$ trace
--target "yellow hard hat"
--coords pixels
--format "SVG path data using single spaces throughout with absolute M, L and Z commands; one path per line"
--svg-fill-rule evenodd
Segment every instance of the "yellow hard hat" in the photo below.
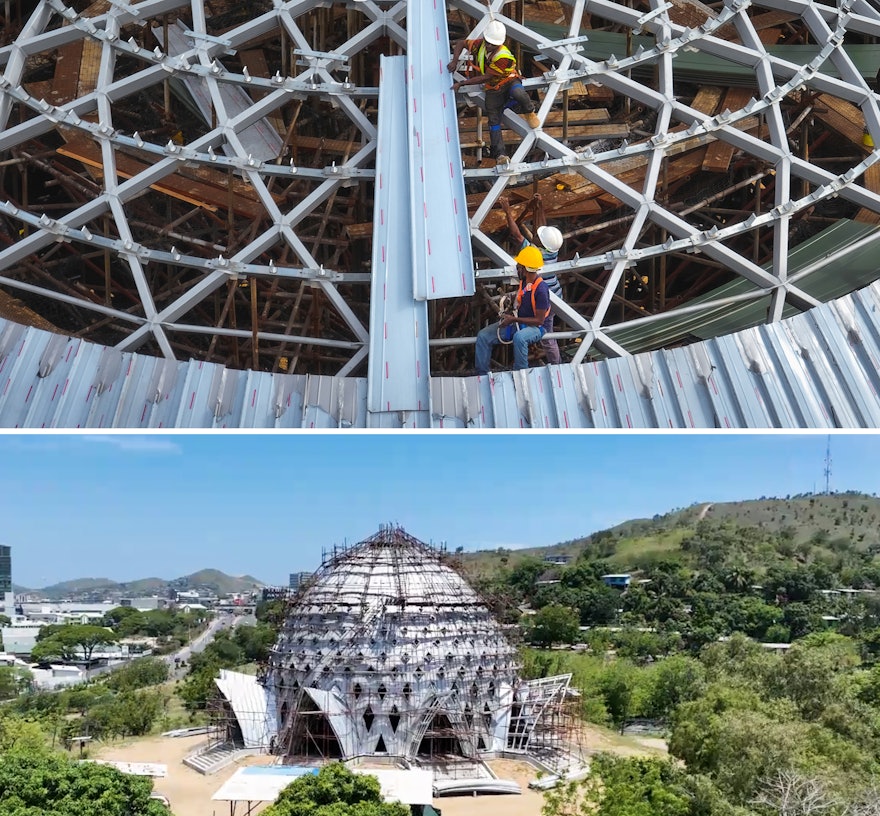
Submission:
M 544 260 L 541 251 L 536 247 L 532 245 L 528 245 L 522 249 L 514 259 L 517 264 L 521 264 L 528 269 L 535 271 L 541 269 L 544 265 Z

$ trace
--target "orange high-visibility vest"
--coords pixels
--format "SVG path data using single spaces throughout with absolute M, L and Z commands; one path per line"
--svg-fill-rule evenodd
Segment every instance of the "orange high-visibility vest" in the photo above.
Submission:
M 543 277 L 537 277 L 533 284 L 531 284 L 531 301 L 533 317 L 539 317 L 536 306 L 535 295 L 536 290 L 543 281 Z M 523 288 L 523 282 L 520 280 L 519 289 L 516 298 L 517 308 L 521 304 L 524 291 Z M 545 320 L 550 310 L 548 309 L 546 314 L 542 315 Z

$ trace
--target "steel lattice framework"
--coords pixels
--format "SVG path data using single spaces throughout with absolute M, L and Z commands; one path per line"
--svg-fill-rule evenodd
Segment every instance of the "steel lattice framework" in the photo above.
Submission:
M 451 0 L 441 8 L 380 0 L 256 2 L 244 8 L 199 0 L 99 0 L 91 5 L 40 0 L 11 43 L 0 48 L 0 150 L 6 202 L 1 204 L 0 292 L 12 293 L 55 328 L 119 349 L 337 376 L 388 369 L 390 353 L 376 337 L 396 316 L 371 317 L 371 306 L 389 290 L 375 278 L 390 228 L 377 202 L 377 150 L 393 126 L 411 156 L 422 124 L 380 126 L 383 95 L 391 100 L 392 84 L 409 82 L 407 99 L 456 118 L 449 76 L 436 59 L 448 53 L 449 31 L 478 35 L 488 20 L 486 5 L 472 0 Z M 588 354 L 627 356 L 624 335 L 678 315 L 695 319 L 749 303 L 766 304 L 768 323 L 819 303 L 802 281 L 824 263 L 846 264 L 848 245 L 808 267 L 792 268 L 790 258 L 801 237 L 793 227 L 808 217 L 880 221 L 880 151 L 880 108 L 870 82 L 880 61 L 880 13 L 864 0 L 842 0 L 837 6 L 800 0 L 726 0 L 716 11 L 697 2 L 574 0 L 561 4 L 563 25 L 542 27 L 526 21 L 519 4 L 491 0 L 491 12 L 506 24 L 510 41 L 544 67 L 523 82 L 539 101 L 542 128 L 532 131 L 513 111 L 505 113 L 505 125 L 518 141 L 507 169 L 464 161 L 457 131 L 443 154 L 408 167 L 413 266 L 431 261 L 451 268 L 461 286 L 436 304 L 417 267 L 409 301 L 427 323 L 432 351 L 470 343 L 496 286 L 513 275 L 512 259 L 490 217 L 501 195 L 561 174 L 579 179 L 603 208 L 580 252 L 553 267 L 563 279 L 595 295 L 554 301 L 566 337 L 580 340 L 571 362 L 580 364 Z M 581 142 L 552 135 L 550 121 L 576 86 L 601 88 L 645 113 L 627 138 Z M 720 269 L 744 288 L 702 291 L 700 301 L 640 304 L 622 293 L 633 273 L 682 259 L 701 275 Z M 712 145 L 731 151 L 743 173 L 728 185 L 724 217 L 711 208 L 711 190 L 693 205 L 694 175 L 672 179 L 675 158 Z M 430 242 L 430 230 L 420 230 L 419 172 L 434 161 L 456 184 L 436 195 L 434 212 L 468 212 L 472 252 Z M 867 143 L 828 150 L 828 129 L 805 144 L 804 124 L 831 104 Z M 694 71 L 708 71 L 715 83 L 752 86 L 736 108 L 701 106 Z M 764 184 L 773 200 L 752 208 L 732 206 L 731 191 Z M 406 55 L 408 78 L 379 78 L 379 53 Z M 765 46 L 768 15 L 792 42 Z M 457 305 L 476 290 L 478 307 L 453 320 Z M 566 215 L 570 246 L 583 231 L 584 220 Z M 373 216 L 371 231 L 354 239 L 353 223 Z M 457 102 L 477 106 L 481 93 L 470 89 Z M 433 357 L 431 373 L 443 372 L 446 358 Z

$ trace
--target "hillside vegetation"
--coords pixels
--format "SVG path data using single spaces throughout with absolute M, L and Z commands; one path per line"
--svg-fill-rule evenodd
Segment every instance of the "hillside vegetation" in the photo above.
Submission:
M 736 546 L 723 557 L 730 561 L 748 557 L 750 567 L 760 573 L 779 561 L 791 561 L 802 564 L 816 562 L 842 566 L 848 556 L 875 557 L 880 551 L 880 498 L 855 492 L 823 495 L 802 495 L 724 503 L 702 503 L 645 519 L 636 519 L 565 542 L 538 548 L 484 551 L 462 554 L 461 559 L 466 572 L 476 577 L 486 577 L 531 559 L 557 554 L 606 562 L 611 569 L 629 571 L 649 568 L 660 561 L 677 561 L 681 566 L 696 569 L 705 564 L 706 555 L 697 547 L 682 547 L 683 543 L 697 535 L 698 529 L 724 530 L 734 538 L 745 538 L 753 541 L 746 553 Z M 750 532 L 738 535 L 740 529 Z
M 215 569 L 204 569 L 191 574 L 170 580 L 155 577 L 140 579 L 128 582 L 117 582 L 107 578 L 81 578 L 58 583 L 41 589 L 26 589 L 16 586 L 16 592 L 24 592 L 37 593 L 49 599 L 59 599 L 87 594 L 91 596 L 120 595 L 140 596 L 167 595 L 170 590 L 184 590 L 191 589 L 210 592 L 220 595 L 250 591 L 262 587 L 264 583 L 250 575 L 238 576 L 231 576 Z

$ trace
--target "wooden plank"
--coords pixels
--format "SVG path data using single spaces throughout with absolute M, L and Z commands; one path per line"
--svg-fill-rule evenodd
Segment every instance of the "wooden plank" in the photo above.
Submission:
M 54 333 L 65 333 L 53 324 L 19 300 L 6 292 L 0 291 L 0 317 L 22 325 L 30 326 Z
M 571 10 L 568 6 L 564 6 L 557 0 L 543 0 L 539 2 L 535 2 L 528 7 L 525 15 L 528 22 L 541 22 L 556 25 L 561 25 L 570 21 Z
M 549 219 L 565 217 L 569 208 L 576 209 L 579 214 L 597 214 L 602 210 L 596 201 L 590 200 L 595 197 L 595 185 L 576 173 L 583 183 L 578 191 L 573 192 L 566 186 L 572 174 L 555 174 L 547 178 L 539 180 L 536 185 L 508 190 L 507 194 L 513 199 L 512 208 L 516 218 L 528 199 L 536 192 L 542 196 L 546 215 Z M 493 233 L 503 228 L 506 224 L 506 217 L 499 207 L 490 211 L 479 226 L 484 232 Z M 473 214 L 484 199 L 484 193 L 477 193 L 467 196 L 469 214 Z M 563 186 L 562 190 L 557 190 L 557 184 Z
M 53 85 L 53 80 L 44 80 L 35 82 L 25 83 L 22 86 L 26 92 L 37 99 L 45 99 L 49 101 Z
M 78 79 L 82 58 L 84 41 L 81 40 L 68 44 L 58 49 L 52 87 L 47 97 L 47 101 L 56 106 L 60 106 L 69 102 L 76 98 Z
M 736 149 L 727 142 L 718 139 L 708 146 L 702 166 L 702 170 L 707 172 L 726 173 Z M 725 110 L 736 111 L 741 109 L 749 100 L 752 96 L 752 90 L 748 88 L 728 88 L 720 107 L 720 113 Z
M 760 40 L 765 46 L 771 46 L 777 44 L 783 29 L 776 27 L 768 27 L 762 29 L 757 32 Z
M 552 211 L 549 215 L 554 218 L 593 216 L 600 215 L 602 211 L 601 205 L 597 199 L 583 199 L 578 201 L 574 201 Z
M 880 193 L 880 163 L 875 163 L 867 169 L 861 180 L 861 184 L 867 189 L 875 193 Z M 866 208 L 861 208 L 855 216 L 854 220 L 859 222 L 877 225 L 880 224 L 880 214 Z
M 707 115 L 711 115 L 715 113 L 722 97 L 723 89 L 716 86 L 701 86 L 689 106 Z
M 351 240 L 357 240 L 371 237 L 373 230 L 373 222 L 368 222 L 364 223 L 347 225 L 346 232 Z
M 702 163 L 705 153 L 705 147 L 701 147 L 669 161 L 666 176 L 667 182 L 674 182 L 698 172 Z M 645 174 L 645 166 L 619 175 L 618 179 L 637 191 L 642 190 Z M 598 197 L 599 201 L 608 208 L 616 208 L 623 204 L 614 195 L 603 191 Z
M 83 42 L 82 56 L 77 79 L 77 95 L 81 97 L 93 92 L 97 88 L 102 50 L 102 45 L 100 41 L 88 39 Z
M 799 19 L 799 15 L 781 11 L 770 11 L 751 17 L 750 21 L 754 28 L 759 31 L 773 27 L 778 27 L 795 20 Z
M 581 125 L 607 123 L 611 120 L 607 108 L 589 108 L 585 109 L 569 109 L 568 125 Z M 473 116 L 464 116 L 459 121 L 459 132 L 466 132 L 475 130 L 477 125 L 477 118 Z M 563 110 L 551 110 L 545 120 L 545 126 L 561 125 L 563 121 Z M 484 116 L 483 121 L 485 130 L 487 124 Z
M 150 187 L 166 195 L 213 212 L 228 210 L 231 200 L 235 214 L 255 220 L 265 216 L 266 212 L 257 199 L 251 187 L 240 180 L 234 180 L 232 196 L 227 187 L 227 178 L 224 174 L 208 170 L 197 171 L 203 178 L 197 179 L 177 174 L 170 175 Z M 104 171 L 100 148 L 92 142 L 81 138 L 72 140 L 58 150 L 59 154 L 76 160 L 89 167 Z M 115 155 L 118 175 L 122 178 L 131 178 L 149 168 L 149 164 L 117 151 Z
M 572 141 L 593 140 L 612 138 L 618 138 L 622 139 L 629 138 L 630 132 L 629 125 L 611 123 L 602 125 L 591 125 L 568 128 L 567 139 Z M 488 147 L 488 134 L 486 131 L 483 141 L 479 142 L 473 138 L 460 141 L 461 149 L 473 148 L 481 146 Z M 520 135 L 510 130 L 502 129 L 502 138 L 506 144 L 517 143 L 520 139 Z M 563 131 L 561 127 L 553 127 L 542 130 L 548 135 L 561 140 Z
M 822 94 L 817 98 L 813 113 L 817 118 L 851 144 L 865 151 L 862 141 L 865 122 L 861 110 L 853 104 L 826 94 Z
M 111 5 L 109 0 L 96 0 L 88 6 L 83 15 L 84 16 L 92 18 L 105 14 L 110 11 Z
M 669 18 L 675 24 L 697 28 L 707 21 L 716 19 L 717 14 L 711 7 L 697 0 L 671 0 L 673 8 L 669 9 Z M 739 41 L 736 26 L 732 23 L 727 23 L 716 32 L 715 36 L 730 41 Z
M 294 135 L 291 140 L 291 145 L 297 149 L 318 150 L 335 154 L 344 154 L 348 152 L 355 152 L 360 149 L 362 145 L 357 142 L 353 143 L 348 140 L 327 139 L 322 137 L 311 137 Z

